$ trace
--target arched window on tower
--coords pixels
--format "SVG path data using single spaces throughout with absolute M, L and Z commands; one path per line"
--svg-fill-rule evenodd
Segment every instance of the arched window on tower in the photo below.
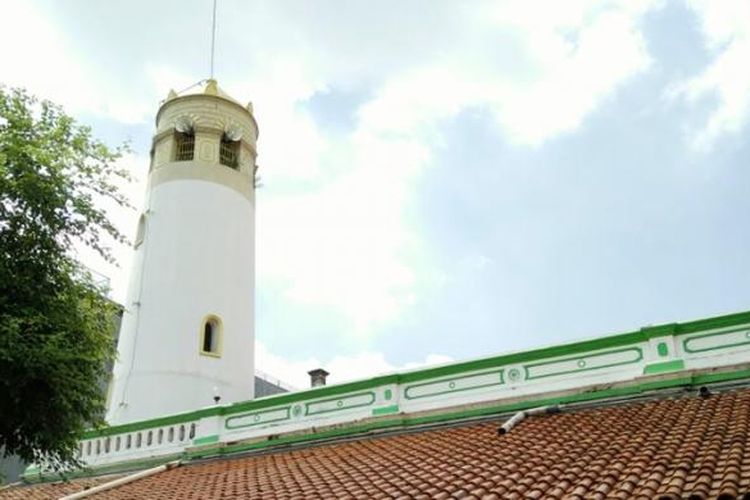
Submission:
M 238 166 L 240 140 L 231 140 L 227 133 L 223 133 L 220 144 L 220 164 L 236 169 Z
M 189 130 L 186 132 L 175 131 L 175 161 L 188 161 L 193 160 L 194 156 L 195 142 L 195 136 L 193 130 Z
M 220 319 L 215 316 L 209 316 L 204 320 L 201 335 L 201 343 L 200 341 L 201 354 L 217 357 L 221 355 L 221 347 L 222 325 Z

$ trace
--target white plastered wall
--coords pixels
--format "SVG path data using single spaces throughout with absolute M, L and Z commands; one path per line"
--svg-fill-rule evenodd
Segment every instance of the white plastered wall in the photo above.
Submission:
M 253 398 L 254 302 L 254 208 L 252 199 L 221 183 L 208 180 L 176 177 L 152 186 L 145 215 L 145 237 L 138 247 L 121 332 L 108 415 L 109 424 L 117 424 L 198 409 L 213 403 L 215 386 L 223 403 L 247 400 Z M 220 357 L 201 354 L 201 336 L 204 318 L 216 315 L 222 322 Z M 252 182 L 242 174 L 218 165 L 201 165 L 197 168 L 224 168 L 223 175 L 238 175 L 237 182 Z M 195 168 L 180 162 L 161 167 L 166 169 Z

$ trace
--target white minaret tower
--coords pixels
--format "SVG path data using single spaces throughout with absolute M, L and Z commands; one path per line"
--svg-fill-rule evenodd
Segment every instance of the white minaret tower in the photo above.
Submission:
M 107 422 L 120 424 L 193 410 L 214 404 L 215 396 L 225 403 L 252 399 L 254 390 L 254 180 L 258 128 L 249 105 L 244 107 L 221 91 L 214 80 L 209 80 L 203 92 L 178 96 L 172 91 L 157 113 L 145 207 L 139 221 L 135 243 L 136 252 L 118 344 L 118 355 L 108 398 Z

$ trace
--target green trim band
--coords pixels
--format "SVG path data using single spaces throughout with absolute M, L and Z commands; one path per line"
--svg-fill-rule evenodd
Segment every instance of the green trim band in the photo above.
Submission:
M 679 359 L 680 360 L 675 360 L 650 364 L 645 366 L 643 373 L 645 375 L 664 373 L 669 372 L 682 370 L 685 368 L 685 364 L 683 360 Z
M 385 415 L 397 413 L 399 412 L 399 405 L 389 405 L 391 406 L 380 407 L 372 410 L 372 416 L 378 416 Z
M 63 473 L 55 472 L 40 472 L 38 468 L 32 466 L 27 468 L 21 476 L 24 482 L 30 484 L 92 476 L 110 473 L 124 472 L 134 470 L 140 470 L 160 465 L 187 457 L 185 453 L 181 453 L 144 459 L 136 459 L 130 461 L 91 467 L 85 467 L 81 469 Z
M 219 436 L 217 433 L 216 435 L 212 435 L 199 438 L 193 440 L 193 444 L 194 446 L 198 446 L 215 443 L 219 441 Z

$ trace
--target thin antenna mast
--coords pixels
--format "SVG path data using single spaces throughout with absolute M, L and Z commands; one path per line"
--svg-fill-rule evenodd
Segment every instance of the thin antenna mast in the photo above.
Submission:
M 211 45 L 210 70 L 210 79 L 214 79 L 214 65 L 215 43 L 216 19 L 217 0 L 213 0 L 213 17 L 212 22 Z

